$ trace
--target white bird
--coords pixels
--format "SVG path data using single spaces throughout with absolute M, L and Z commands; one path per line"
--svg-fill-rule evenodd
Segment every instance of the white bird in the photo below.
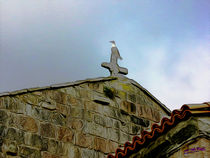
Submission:
M 110 41 L 111 44 L 112 42 L 111 55 L 111 61 L 109 62 L 117 64 L 117 60 L 119 59 L 122 60 L 122 56 L 121 58 L 118 48 L 117 49 L 115 41 Z

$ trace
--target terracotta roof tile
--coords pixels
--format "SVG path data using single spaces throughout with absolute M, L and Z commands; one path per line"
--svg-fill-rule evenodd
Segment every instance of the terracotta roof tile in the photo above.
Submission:
M 165 133 L 173 127 L 180 122 L 184 120 L 187 120 L 190 116 L 195 115 L 200 115 L 205 114 L 209 115 L 210 113 L 210 102 L 205 102 L 207 103 L 199 104 L 192 104 L 186 105 L 188 104 L 183 105 L 180 110 L 174 110 L 171 114 L 171 115 L 170 119 L 166 118 L 163 118 L 160 125 L 156 124 L 153 124 L 150 132 L 146 131 L 144 131 L 142 132 L 140 137 L 138 136 L 134 136 L 132 142 L 133 143 L 127 142 L 124 144 L 124 148 L 123 150 L 119 148 L 117 149 L 116 150 L 115 155 L 113 155 L 109 154 L 107 158 L 125 158 L 134 153 L 140 150 L 140 149 L 151 141 L 154 140 L 162 134 Z

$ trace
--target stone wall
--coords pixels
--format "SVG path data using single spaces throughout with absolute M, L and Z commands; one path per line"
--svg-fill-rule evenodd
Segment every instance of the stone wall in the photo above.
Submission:
M 167 115 L 167 109 L 161 103 L 142 87 L 133 81 L 126 78 L 101 78 L 103 79 L 89 80 L 67 84 L 57 85 L 36 89 L 30 89 L 2 95 L 0 98 L 0 158 L 13 157 L 20 158 L 98 158 L 102 158 L 115 151 L 117 147 L 122 145 L 127 141 L 131 141 L 132 137 L 139 134 L 143 129 L 149 129 L 152 123 L 159 122 L 162 117 Z
M 210 139 L 209 135 L 210 131 L 210 118 L 205 116 L 198 117 L 196 116 L 192 116 L 188 119 L 180 122 L 168 131 L 161 134 L 155 139 L 148 142 L 148 144 L 143 146 L 138 151 L 138 152 L 132 154 L 129 158 L 184 158 L 208 158 L 210 154 Z
M 198 139 L 190 143 L 185 144 L 180 150 L 176 152 L 172 155 L 171 154 L 170 158 L 209 158 L 210 156 L 210 141 L 208 139 L 204 138 L 198 138 Z
M 202 117 L 198 117 L 194 118 L 196 122 L 195 126 L 199 129 L 198 131 L 198 135 L 197 137 L 193 136 L 195 137 L 192 136 L 193 139 L 186 141 L 188 140 L 183 141 L 181 146 L 176 151 L 174 154 L 169 157 L 172 158 L 178 158 L 176 157 L 183 158 L 209 158 L 210 156 L 210 118 L 208 115 L 207 117 L 201 116 Z

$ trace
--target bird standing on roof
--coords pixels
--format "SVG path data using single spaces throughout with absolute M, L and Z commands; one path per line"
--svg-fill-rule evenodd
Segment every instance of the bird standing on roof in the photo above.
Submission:
M 121 77 L 125 77 L 122 75 L 127 75 L 128 73 L 128 69 L 126 68 L 121 67 L 117 64 L 117 60 L 120 59 L 122 60 L 122 56 L 121 58 L 118 48 L 116 46 L 115 41 L 110 41 L 111 44 L 112 42 L 111 54 L 110 63 L 104 62 L 100 65 L 103 67 L 109 70 L 110 72 L 110 76 Z
M 112 42 L 111 55 L 111 61 L 110 62 L 114 64 L 117 64 L 117 61 L 118 59 L 122 60 L 122 56 L 121 58 L 118 48 L 117 49 L 115 41 L 110 41 L 111 44 Z

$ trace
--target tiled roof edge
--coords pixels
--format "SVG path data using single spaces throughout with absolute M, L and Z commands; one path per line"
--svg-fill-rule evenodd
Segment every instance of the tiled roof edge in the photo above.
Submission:
M 181 107 L 181 110 L 174 110 L 171 114 L 171 115 L 170 119 L 164 117 L 161 121 L 161 124 L 159 125 L 157 124 L 153 124 L 150 132 L 146 131 L 144 131 L 142 132 L 140 137 L 138 136 L 134 136 L 132 142 L 133 143 L 127 142 L 124 144 L 124 148 L 123 150 L 119 148 L 117 149 L 116 150 L 115 155 L 113 155 L 109 154 L 107 158 L 125 158 L 136 151 L 150 139 L 150 140 L 154 138 L 160 136 L 157 134 L 160 134 L 170 129 L 176 124 L 180 122 L 189 118 L 190 116 L 199 114 L 201 115 L 204 114 L 204 113 L 209 115 L 210 114 L 209 107 L 210 109 L 210 105 L 209 102 L 206 102 L 202 104 L 202 107 L 204 107 L 207 109 L 201 111 L 199 110 L 202 108 L 198 107 L 195 114 L 190 108 L 190 104 L 189 106 L 186 104 Z M 167 129 L 166 127 L 167 125 Z

